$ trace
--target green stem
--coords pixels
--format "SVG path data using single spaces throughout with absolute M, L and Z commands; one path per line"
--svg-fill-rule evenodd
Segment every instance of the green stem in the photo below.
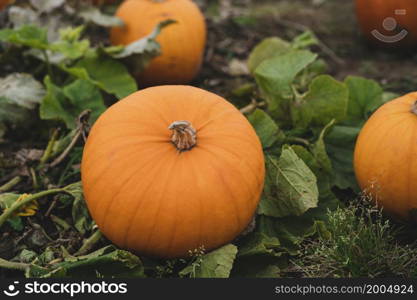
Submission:
M 303 100 L 303 95 L 300 93 L 299 92 L 296 87 L 295 85 L 290 86 L 292 87 L 293 94 L 295 95 L 295 100 L 298 104 L 299 103 Z
M 290 143 L 301 144 L 307 146 L 311 145 L 309 144 L 311 143 L 307 140 L 302 138 L 294 137 L 288 137 L 285 139 L 285 143 L 289 143 L 292 144 Z
M 262 107 L 266 105 L 266 103 L 264 102 L 259 102 L 259 103 L 256 101 L 252 101 L 250 104 L 240 109 L 240 112 L 243 114 L 249 114 L 256 110 L 258 107 Z
M 37 190 L 39 187 L 38 181 L 37 179 L 37 175 L 34 169 L 35 168 L 30 167 L 32 168 L 29 169 L 33 183 L 32 186 L 33 184 L 33 189 Z
M 67 147 L 61 154 L 61 155 L 57 157 L 54 161 L 50 163 L 49 167 L 54 167 L 63 161 L 75 145 L 78 140 L 81 136 L 82 134 L 83 128 L 79 128 L 70 143 Z
M 29 266 L 28 264 L 16 262 L 12 262 L 5 260 L 1 258 L 0 259 L 0 268 L 14 269 L 15 270 L 25 271 Z
M 88 251 L 92 249 L 95 244 L 99 241 L 102 236 L 102 233 L 98 230 L 93 234 L 86 240 L 85 241 L 79 250 L 75 253 L 74 252 L 74 256 L 78 256 L 86 254 Z
M 71 227 L 66 221 L 54 215 L 51 215 L 50 217 L 52 221 L 58 225 L 58 226 L 62 227 L 64 231 L 70 229 Z
M 46 50 L 42 50 L 43 55 L 45 60 L 46 65 L 47 65 L 48 74 L 52 79 L 53 77 L 53 75 L 51 66 L 48 54 Z
M 51 138 L 48 143 L 46 150 L 45 150 L 41 159 L 40 162 L 38 169 L 41 169 L 44 165 L 49 159 L 52 153 L 53 147 L 57 139 L 58 133 L 58 131 L 59 130 L 55 129 L 52 134 Z
M 16 201 L 8 208 L 6 208 L 0 216 L 0 227 L 5 223 L 10 216 L 20 208 L 25 205 L 34 200 L 47 196 L 60 193 L 65 193 L 66 191 L 65 189 L 61 188 L 56 188 L 58 189 L 53 189 L 45 191 L 40 192 L 29 196 L 25 198 L 20 201 Z
M 19 176 L 16 176 L 6 183 L 1 186 L 0 187 L 0 193 L 3 193 L 9 191 L 11 189 L 21 181 L 23 179 Z

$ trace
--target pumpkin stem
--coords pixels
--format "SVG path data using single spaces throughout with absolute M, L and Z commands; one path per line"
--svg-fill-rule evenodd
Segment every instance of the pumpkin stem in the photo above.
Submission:
M 417 115 L 417 100 L 412 106 L 410 110 L 413 114 Z
M 175 121 L 167 128 L 173 131 L 173 134 L 171 138 L 172 142 L 180 152 L 186 151 L 192 149 L 196 144 L 196 130 L 192 126 L 190 122 L 186 121 Z

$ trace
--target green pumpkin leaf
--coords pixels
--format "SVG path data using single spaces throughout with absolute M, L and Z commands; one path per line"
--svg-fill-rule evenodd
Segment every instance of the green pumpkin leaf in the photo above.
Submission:
M 258 84 L 262 91 L 267 95 L 274 96 L 278 95 L 284 97 L 288 97 L 288 95 L 292 95 L 291 85 L 297 74 L 314 61 L 318 56 L 307 50 L 293 50 L 291 52 L 265 60 L 255 69 L 255 77 Z
M 317 206 L 318 200 L 318 194 L 317 181 L 316 177 L 308 167 L 297 155 L 294 150 L 289 147 L 284 146 L 280 157 L 278 160 L 272 156 L 266 155 L 266 166 L 267 172 L 264 192 L 259 207 L 259 214 L 276 217 L 293 216 L 299 216 L 303 214 L 308 210 Z
M 250 122 L 253 126 L 259 137 L 264 148 L 272 147 L 271 146 L 278 141 L 282 141 L 285 137 L 283 132 L 279 128 L 277 124 L 273 121 L 271 117 L 262 110 L 256 109 L 252 114 L 248 116 Z
M 277 37 L 271 37 L 265 39 L 256 46 L 252 51 L 249 56 L 248 63 L 248 68 L 252 74 L 256 69 L 264 60 L 277 56 L 284 54 L 291 50 L 291 46 L 288 42 L 281 39 Z
M 97 87 L 88 81 L 79 79 L 75 81 L 69 85 L 65 86 L 63 90 L 64 95 L 68 98 L 71 104 L 76 108 L 75 115 L 77 116 L 83 111 L 87 109 L 91 109 L 91 122 L 94 122 L 106 109 L 100 92 Z
M 25 46 L 38 49 L 42 49 L 47 50 L 49 46 L 47 38 L 47 33 L 46 29 L 31 25 L 24 25 L 17 29 L 6 29 L 0 30 L 0 41 L 11 43 L 17 45 Z
M 101 94 L 93 84 L 85 80 L 79 79 L 66 86 L 61 88 L 53 84 L 48 76 L 45 79 L 45 84 L 47 88 L 47 93 L 42 102 L 40 108 L 40 115 L 42 119 L 49 120 L 60 120 L 64 122 L 69 129 L 74 129 L 76 125 L 76 120 L 80 113 L 87 109 L 91 109 L 92 111 L 93 120 L 97 118 L 105 109 L 105 108 Z
M 285 54 L 264 60 L 255 70 L 255 79 L 260 89 L 268 104 L 268 109 L 276 119 L 282 121 L 290 119 L 290 114 L 288 108 L 294 97 L 292 86 L 294 80 L 299 73 L 317 59 L 317 55 L 307 50 L 293 50 Z
M 353 165 L 353 153 L 356 140 L 361 128 L 359 127 L 336 125 L 331 130 L 325 138 L 327 152 L 332 162 L 333 169 L 334 171 L 333 184 L 342 189 L 347 189 L 349 188 L 355 191 L 359 191 L 354 172 Z
M 16 216 L 8 218 L 7 223 L 16 231 L 21 232 L 24 228 L 25 227 L 22 221 L 22 218 L 18 216 Z
M 67 103 L 66 105 L 67 100 L 61 89 L 57 86 L 53 84 L 49 76 L 47 76 L 44 81 L 47 91 L 46 95 L 42 101 L 40 107 L 40 115 L 41 119 L 48 120 L 61 120 L 66 124 L 68 128 L 75 128 L 75 117 L 66 109 Z
M 319 44 L 319 42 L 317 38 L 312 31 L 306 31 L 302 33 L 294 38 L 291 44 L 291 46 L 295 49 L 305 49 L 311 46 Z
M 330 123 L 325 126 L 321 132 L 318 139 L 314 145 L 312 147 L 311 152 L 323 171 L 330 175 L 331 173 L 332 175 L 332 164 L 330 159 L 327 153 L 326 146 L 324 141 L 324 137 L 330 129 L 333 125 L 334 125 L 335 121 L 334 118 Z
M 262 215 L 258 217 L 258 231 L 270 237 L 276 237 L 280 240 L 281 248 L 292 255 L 296 255 L 299 254 L 299 245 L 308 237 L 318 234 L 326 234 L 322 222 L 327 220 L 327 211 L 335 209 L 341 205 L 340 201 L 335 197 L 322 197 L 319 202 L 317 207 L 309 209 L 307 212 L 299 216 L 291 216 L 280 218 L 271 217 Z
M 50 247 L 46 247 L 45 251 L 39 255 L 33 263 L 35 263 L 42 266 L 48 264 L 53 260 L 56 258 L 55 255 L 54 249 Z
M 324 139 L 327 151 L 332 163 L 334 174 L 332 178 L 332 184 L 342 189 L 351 189 L 355 191 L 359 191 L 353 168 L 353 153 L 356 140 L 362 126 L 371 113 L 381 105 L 388 99 L 392 99 L 395 95 L 385 96 L 379 84 L 372 80 L 365 79 L 360 77 L 350 76 L 346 78 L 345 83 L 349 90 L 349 98 L 346 117 L 342 123 L 333 127 Z
M 138 257 L 127 251 L 121 250 L 116 250 L 111 246 L 107 246 L 88 255 L 77 257 L 70 257 L 63 262 L 44 268 L 37 265 L 31 265 L 31 267 L 26 273 L 26 277 L 52 278 L 57 277 L 84 278 L 104 278 L 127 277 L 131 278 L 136 277 L 144 277 L 144 268 L 142 262 Z
M 66 276 L 77 278 L 82 277 L 107 277 L 111 278 L 118 277 L 144 277 L 144 269 L 141 260 L 136 256 L 128 251 L 120 250 L 116 250 L 110 253 L 95 257 L 84 257 L 80 260 L 75 262 L 63 262 L 59 267 L 66 270 Z
M 1 194 L 0 195 L 0 208 L 3 210 L 12 206 L 15 201 L 21 196 L 21 194 L 9 193 L 3 193 Z
M 0 135 L 0 137 L 7 131 L 7 127 L 4 123 L 11 124 L 15 125 L 16 124 L 24 124 L 28 121 L 30 117 L 29 110 L 25 108 L 19 106 L 14 103 L 9 99 L 4 97 L 0 97 L 0 121 L 2 132 Z
M 35 203 L 32 202 L 22 206 L 10 217 L 7 219 L 7 223 L 16 231 L 22 231 L 24 228 L 24 226 L 20 216 L 30 216 L 36 213 L 38 205 L 35 201 Z M 0 196 L 0 212 L 12 206 L 15 202 L 23 199 L 27 194 L 3 193 Z
M 256 255 L 264 255 L 281 256 L 278 252 L 280 249 L 280 244 L 279 240 L 275 237 L 270 237 L 258 232 L 254 233 L 246 237 L 239 243 L 240 245 L 239 250 L 237 256 L 242 257 Z
M 12 103 L 23 108 L 30 109 L 34 109 L 36 105 L 40 103 L 42 99 L 45 95 L 45 89 L 42 84 L 38 81 L 34 79 L 32 75 L 24 73 L 13 73 L 3 78 L 0 78 L 0 97 L 3 97 L 7 99 Z
M 65 0 L 30 0 L 30 4 L 34 7 L 41 13 L 49 13 L 55 9 L 56 9 L 61 6 L 65 3 Z
M 93 83 L 101 88 L 100 84 L 91 78 L 86 69 L 82 67 L 68 67 L 61 63 L 61 64 L 58 65 L 62 70 L 75 77 L 76 78 L 91 81 L 89 82 Z
M 31 250 L 25 249 L 24 249 L 20 252 L 19 257 L 20 262 L 26 263 L 30 263 L 31 262 L 38 256 L 37 253 Z
M 230 274 L 237 252 L 238 252 L 237 247 L 231 244 L 229 244 L 200 257 L 201 261 L 198 266 L 191 265 L 179 272 L 180 276 L 187 276 L 199 278 L 228 278 Z
M 334 119 L 337 121 L 344 119 L 346 114 L 349 96 L 349 91 L 345 84 L 338 81 L 327 75 L 320 75 L 313 80 L 309 88 L 309 90 L 302 98 L 298 100 L 292 108 L 292 117 L 294 126 L 304 128 L 308 127 L 309 125 L 321 127 L 326 125 Z
M 79 40 L 82 33 L 85 27 L 83 26 L 79 26 L 75 28 L 68 27 L 59 31 L 60 36 L 59 40 L 51 44 L 49 48 L 52 51 L 60 53 L 64 57 L 73 60 L 80 58 L 85 55 L 88 50 L 90 46 L 90 42 L 86 39 L 82 40 Z
M 271 237 L 259 232 L 255 232 L 238 241 L 238 247 L 239 251 L 234 265 L 232 271 L 232 277 L 267 278 L 274 278 L 279 277 L 282 268 L 286 268 L 286 255 L 285 251 L 281 246 L 280 242 L 277 237 Z
M 142 54 L 147 54 L 151 58 L 159 53 L 160 47 L 156 40 L 157 37 L 164 28 L 172 24 L 178 23 L 174 20 L 169 19 L 159 23 L 150 34 L 121 48 L 117 52 L 113 53 L 108 53 L 113 57 L 119 59 L 128 57 L 133 55 Z
M 100 9 L 97 7 L 90 5 L 81 5 L 81 6 L 77 12 L 78 16 L 82 18 L 86 23 L 90 22 L 100 26 L 107 27 L 125 26 L 123 22 L 120 18 L 102 13 Z
M 45 95 L 45 90 L 42 84 L 34 79 L 32 75 L 24 73 L 13 73 L 3 78 L 0 78 L 0 127 L 6 131 L 6 124 L 17 125 L 30 125 L 31 116 L 31 112 L 42 99 Z M 0 137 L 3 135 L 0 131 Z
M 65 187 L 65 189 L 72 197 L 72 208 L 71 212 L 74 226 L 81 234 L 84 234 L 92 228 L 92 222 L 83 195 L 82 185 L 81 182 L 78 182 Z M 64 195 L 61 195 L 60 199 L 64 201 L 68 196 Z
M 347 113 L 347 120 L 359 123 L 362 122 L 368 118 L 370 113 L 383 104 L 382 99 L 383 90 L 377 82 L 363 78 L 359 77 L 352 76 L 348 76 L 345 81 L 345 82 L 349 89 L 349 103 Z
M 332 186 L 331 182 L 334 175 L 331 163 L 329 164 L 327 155 L 323 152 L 322 157 L 317 155 L 303 147 L 298 145 L 292 145 L 291 147 L 294 151 L 306 164 L 313 172 L 317 178 L 317 185 L 319 192 L 319 203 L 324 199 L 337 199 L 331 189 Z
M 75 74 L 82 74 L 82 76 L 88 75 L 100 88 L 109 93 L 114 95 L 120 99 L 125 97 L 137 90 L 137 86 L 135 81 L 129 73 L 126 67 L 121 63 L 111 58 L 99 57 L 91 57 L 80 60 L 74 67 L 76 68 L 71 71 L 77 70 Z M 83 68 L 86 72 L 82 71 Z

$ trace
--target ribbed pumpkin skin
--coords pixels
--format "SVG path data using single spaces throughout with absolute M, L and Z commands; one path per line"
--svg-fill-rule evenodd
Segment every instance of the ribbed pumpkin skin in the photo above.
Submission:
M 126 45 L 151 33 L 155 26 L 162 21 L 172 19 L 178 22 L 163 29 L 157 39 L 161 47 L 161 55 L 153 59 L 144 72 L 135 75 L 137 78 L 140 86 L 171 84 L 185 84 L 191 81 L 198 73 L 202 63 L 206 40 L 206 27 L 204 17 L 197 6 L 191 0 L 166 0 L 162 2 L 157 2 L 153 0 L 127 0 L 122 3 L 117 11 L 116 15 L 122 19 L 126 25 L 125 27 L 114 27 L 111 32 L 111 41 L 113 45 Z
M 90 213 L 104 235 L 119 246 L 146 255 L 166 258 L 188 256 L 188 251 L 203 246 L 207 250 L 216 248 L 231 241 L 246 228 L 255 212 L 263 187 L 265 169 L 261 144 L 253 128 L 243 115 L 231 104 L 219 96 L 198 88 L 177 85 L 147 88 L 131 95 L 110 107 L 95 123 L 90 133 L 84 149 L 81 168 L 83 188 Z M 170 140 L 172 133 L 168 128 L 171 123 L 180 120 L 188 120 L 197 131 L 197 145 L 189 151 L 179 152 Z
M 356 176 L 360 187 L 372 196 L 373 200 L 377 202 L 386 212 L 397 218 L 404 219 L 409 219 L 409 212 L 417 207 L 417 194 L 414 188 L 417 181 L 417 116 L 409 110 L 417 100 L 417 91 L 389 102 L 380 107 L 369 119 L 359 134 L 354 153 L 354 164 Z
M 417 42 L 417 1 L 413 0 L 356 0 L 356 12 L 358 21 L 362 32 L 367 39 L 372 42 L 380 45 L 393 47 L 402 46 L 415 45 Z M 401 41 L 393 43 L 382 43 L 371 34 L 371 32 L 376 29 L 382 34 L 388 36 L 392 36 L 398 33 L 401 29 L 405 29 L 408 31 L 408 35 Z M 395 30 L 391 31 L 387 30 L 383 27 L 383 20 L 388 17 L 394 18 L 399 26 L 399 30 Z M 406 14 L 404 15 L 395 14 L 396 9 L 406 9 Z

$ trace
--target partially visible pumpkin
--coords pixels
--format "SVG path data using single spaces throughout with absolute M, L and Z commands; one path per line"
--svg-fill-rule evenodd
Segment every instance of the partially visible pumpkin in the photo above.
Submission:
M 12 0 L 0 0 L 0 10 L 3 10 L 7 5 L 12 3 L 14 1 Z
M 177 85 L 148 88 L 135 93 L 111 106 L 95 123 L 86 142 L 82 158 L 81 171 L 84 194 L 90 213 L 104 235 L 120 247 L 146 255 L 166 258 L 187 256 L 189 251 L 203 247 L 208 251 L 230 242 L 248 226 L 255 212 L 263 188 L 265 168 L 262 148 L 258 137 L 247 119 L 231 104 L 219 96 L 195 87 Z
M 204 17 L 198 7 L 191 0 L 126 0 L 118 8 L 116 15 L 124 21 L 125 27 L 114 27 L 111 32 L 111 41 L 113 45 L 126 45 L 146 36 L 152 32 L 156 25 L 162 21 L 169 19 L 175 20 L 177 23 L 172 24 L 162 30 L 157 39 L 161 47 L 161 55 L 153 59 L 143 72 L 135 74 L 141 87 L 145 86 L 167 84 L 185 84 L 191 81 L 198 73 L 202 63 L 206 40 L 206 27 Z
M 417 1 L 413 0 L 356 0 L 356 12 L 361 31 L 366 38 L 373 43 L 385 46 L 397 47 L 415 45 L 417 44 Z
M 380 107 L 370 118 L 366 123 L 360 133 L 356 145 L 354 155 L 354 166 L 357 179 L 360 186 L 368 196 L 387 212 L 396 218 L 406 220 L 417 216 L 417 193 L 414 189 L 417 178 L 417 91 L 391 101 Z

